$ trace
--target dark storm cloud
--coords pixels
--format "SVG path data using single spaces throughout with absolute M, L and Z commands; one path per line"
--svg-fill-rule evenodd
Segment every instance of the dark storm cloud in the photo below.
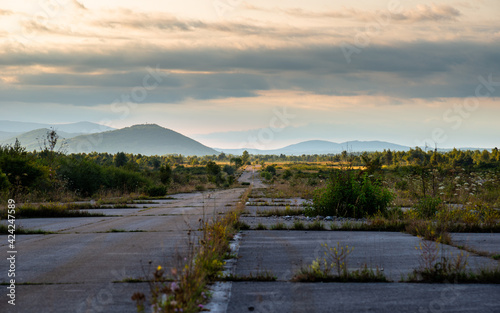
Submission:
M 339 46 L 319 45 L 299 48 L 251 49 L 214 48 L 192 49 L 165 49 L 158 47 L 144 47 L 87 52 L 7 53 L 0 57 L 0 68 L 8 69 L 17 66 L 23 67 L 33 65 L 56 67 L 61 69 L 57 74 L 40 72 L 29 74 L 18 74 L 14 89 L 3 83 L 2 88 L 2 101 L 53 102 L 86 105 L 110 103 L 120 94 L 130 92 L 131 88 L 141 85 L 143 77 L 148 74 L 146 67 L 179 71 L 183 73 L 172 73 L 150 92 L 144 102 L 178 102 L 188 99 L 206 99 L 256 96 L 258 91 L 274 89 L 301 90 L 319 94 L 338 95 L 367 95 L 380 94 L 389 96 L 417 98 L 448 97 L 463 97 L 473 95 L 479 74 L 486 77 L 492 72 L 495 81 L 500 80 L 497 76 L 500 71 L 500 44 L 495 43 L 451 42 L 440 43 L 419 42 L 415 43 L 402 43 L 389 46 L 372 46 L 353 54 L 351 63 L 347 63 Z

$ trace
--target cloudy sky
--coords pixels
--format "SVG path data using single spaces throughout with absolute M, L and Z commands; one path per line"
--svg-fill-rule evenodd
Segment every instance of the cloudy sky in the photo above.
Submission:
M 144 123 L 155 123 L 192 137 L 209 146 L 225 147 L 275 148 L 309 139 L 323 139 L 339 142 L 354 140 L 382 140 L 410 146 L 467 147 L 500 147 L 500 100 L 500 4 L 499 0 L 451 1 L 370 1 L 186 0 L 182 1 L 42 0 L 38 1 L 2 1 L 0 7 L 0 120 L 58 123 L 90 121 L 118 128 Z

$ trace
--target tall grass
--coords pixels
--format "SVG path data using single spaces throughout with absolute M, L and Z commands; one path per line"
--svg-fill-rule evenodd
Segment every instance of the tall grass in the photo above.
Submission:
M 87 217 L 106 216 L 101 213 L 89 212 L 84 210 L 96 208 L 90 204 L 42 204 L 40 205 L 26 204 L 17 208 L 16 213 L 16 218 L 43 218 L 66 217 Z M 8 213 L 4 210 L 1 214 L 2 218 L 6 218 Z
M 201 222 L 201 235 L 198 239 L 194 238 L 191 231 L 187 254 L 178 257 L 178 261 L 168 274 L 160 265 L 156 269 L 150 282 L 151 301 L 153 312 L 198 312 L 203 309 L 204 304 L 207 300 L 207 285 L 218 278 L 225 263 L 224 258 L 230 250 L 229 242 L 237 231 L 242 225 L 239 221 L 239 217 L 245 206 L 244 204 L 251 190 L 251 186 L 243 195 L 241 200 L 233 210 L 221 217 Z M 136 293 L 131 297 L 136 303 L 139 312 L 145 312 L 144 304 L 147 297 L 141 293 Z M 173 280 L 173 282 L 166 281 Z

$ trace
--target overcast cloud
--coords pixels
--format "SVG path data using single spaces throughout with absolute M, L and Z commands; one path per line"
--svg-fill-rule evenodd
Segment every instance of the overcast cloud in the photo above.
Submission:
M 274 146 L 296 137 L 297 129 L 314 139 L 314 131 L 326 128 L 313 126 L 330 114 L 347 114 L 346 108 L 354 108 L 365 113 L 365 123 L 383 107 L 385 116 L 394 116 L 390 106 L 409 106 L 424 111 L 423 116 L 410 118 L 418 126 L 405 136 L 398 136 L 398 143 L 411 145 L 418 133 L 428 133 L 428 120 L 442 120 L 441 113 L 432 112 L 427 108 L 441 106 L 440 112 L 445 112 L 455 102 L 474 96 L 478 85 L 491 74 L 493 82 L 500 82 L 500 22 L 497 18 L 500 6 L 496 1 L 471 2 L 437 1 L 404 1 L 394 6 L 374 1 L 342 2 L 327 5 L 318 0 L 305 4 L 264 1 L 243 2 L 222 14 L 204 3 L 190 1 L 184 5 L 145 1 L 140 9 L 128 2 L 109 1 L 105 6 L 98 1 L 72 0 L 59 7 L 45 8 L 35 1 L 25 4 L 9 4 L 0 9 L 0 25 L 5 32 L 0 32 L 0 106 L 5 119 L 22 120 L 10 109 L 14 105 L 44 107 L 49 111 L 66 105 L 98 122 L 96 116 L 115 117 L 116 126 L 125 126 L 146 117 L 145 112 L 153 112 L 150 119 L 166 127 L 174 128 L 160 117 L 174 115 L 186 119 L 177 130 L 188 134 L 217 133 L 217 142 L 223 144 L 225 131 L 228 142 L 243 130 L 229 124 L 221 130 L 221 121 L 232 119 L 246 110 L 270 108 L 284 105 L 293 108 L 308 108 L 308 120 L 297 118 L 294 132 L 284 132 Z M 188 126 L 202 118 L 189 113 L 200 107 L 223 108 L 232 107 L 213 119 L 213 129 L 205 119 L 203 132 Z M 498 87 L 495 83 L 479 95 L 484 99 L 482 109 L 497 112 Z M 141 110 L 124 117 L 109 110 L 116 101 L 136 103 Z M 53 118 L 59 121 L 37 120 L 37 116 L 25 116 L 25 120 L 41 122 L 64 122 L 71 119 L 66 113 Z M 261 121 L 249 113 L 248 129 L 259 129 Z M 143 89 L 154 71 L 159 79 L 152 88 Z M 477 113 L 468 120 L 479 125 Z M 362 128 L 356 134 L 370 133 L 369 127 Z M 143 88 L 141 97 L 133 97 L 138 88 Z M 483 131 L 494 128 L 498 125 L 484 125 Z M 202 137 L 214 141 L 214 134 Z M 459 135 L 466 128 L 455 130 Z M 193 9 L 193 2 L 201 5 Z

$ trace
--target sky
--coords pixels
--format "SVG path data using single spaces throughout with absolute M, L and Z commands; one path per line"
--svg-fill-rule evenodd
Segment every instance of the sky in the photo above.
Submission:
M 272 149 L 306 140 L 319 139 L 340 142 L 356 140 L 381 140 L 409 146 L 466 147 L 500 147 L 500 18 L 500 2 L 496 0 L 454 1 L 401 1 L 254 0 L 250 1 L 232 0 L 136 1 L 58 0 L 12 1 L 0 0 L 0 120 L 48 123 L 94 122 L 117 128 L 146 123 L 154 123 L 191 137 L 211 147 Z

